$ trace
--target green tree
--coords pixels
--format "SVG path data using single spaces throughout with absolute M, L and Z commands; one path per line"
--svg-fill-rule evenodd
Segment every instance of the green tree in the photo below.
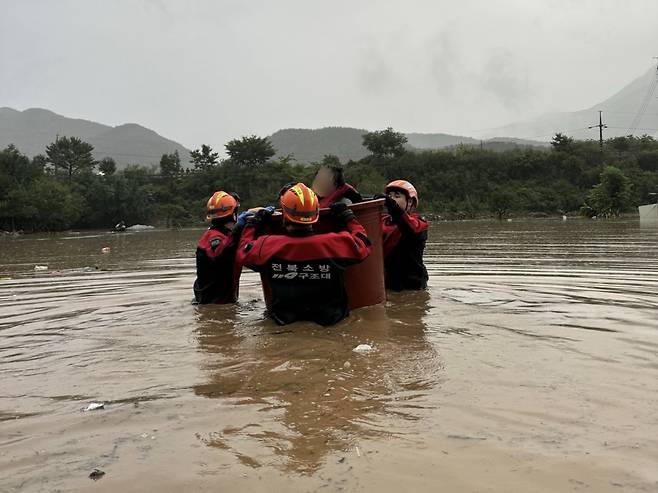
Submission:
M 151 172 L 145 168 L 135 165 L 129 165 L 116 176 L 113 205 L 115 208 L 114 216 L 117 220 L 123 220 L 128 224 L 150 224 L 155 217 L 156 188 L 153 184 L 153 176 Z
M 617 217 L 623 212 L 629 208 L 631 204 L 631 184 L 629 179 L 617 168 L 613 166 L 606 166 L 600 175 L 600 181 L 589 191 L 583 208 L 591 214 L 604 217 Z
M 36 156 L 32 161 L 24 155 L 12 144 L 0 152 L 0 228 L 4 227 L 13 230 L 29 228 L 36 214 L 28 189 L 31 183 L 43 175 L 44 167 L 41 156 Z
M 33 169 L 38 170 L 38 174 L 43 174 L 48 164 L 48 160 L 46 156 L 42 154 L 37 154 L 32 160 L 32 165 Z
M 70 183 L 74 175 L 84 171 L 92 171 L 96 163 L 92 157 L 93 146 L 76 137 L 61 137 L 46 147 L 46 153 L 48 162 L 52 164 L 56 171 L 62 169 L 68 177 Z
M 32 183 L 28 191 L 35 214 L 35 219 L 33 224 L 36 229 L 52 231 L 63 230 L 72 227 L 81 217 L 84 212 L 84 200 L 72 192 L 69 186 L 53 177 L 43 176 Z
M 163 177 L 170 178 L 176 177 L 182 175 L 182 168 L 179 154 L 177 150 L 170 154 L 163 154 L 160 161 L 160 173 Z
M 115 174 L 116 170 L 116 163 L 114 159 L 110 157 L 105 157 L 99 162 L 98 167 L 99 171 L 105 176 L 110 176 Z
M 18 150 L 12 143 L 8 147 L 0 151 L 0 175 L 4 175 L 15 184 L 24 184 L 35 179 L 43 174 L 44 166 L 43 161 L 43 156 L 39 155 L 35 157 L 32 161 Z
M 193 150 L 191 153 L 192 162 L 194 166 L 194 169 L 198 171 L 202 170 L 206 170 L 215 166 L 218 164 L 219 153 L 213 151 L 211 147 L 207 145 L 203 144 L 200 149 Z
M 643 151 L 639 153 L 637 157 L 638 165 L 642 170 L 654 172 L 658 172 L 658 150 L 651 150 L 649 151 Z
M 402 156 L 405 151 L 405 146 L 407 139 L 405 135 L 395 131 L 390 126 L 384 130 L 369 132 L 363 135 L 363 146 L 367 148 L 376 158 L 396 158 Z
M 225 146 L 227 153 L 232 161 L 240 165 L 254 166 L 263 164 L 275 155 L 276 152 L 269 138 L 260 138 L 255 135 L 251 135 L 229 141 Z
M 563 134 L 559 132 L 555 134 L 555 135 L 551 141 L 551 145 L 555 151 L 569 152 L 573 149 L 574 139 Z
M 511 211 L 515 204 L 516 198 L 514 191 L 506 187 L 500 187 L 493 191 L 490 198 L 490 205 L 491 209 L 497 216 L 498 220 L 502 220 Z
M 631 147 L 631 144 L 635 138 L 631 135 L 626 137 L 616 137 L 608 140 L 607 143 L 609 145 L 618 152 L 618 158 L 621 159 L 624 152 L 628 151 Z
M 322 159 L 321 163 L 323 166 L 334 167 L 338 167 L 342 166 L 340 159 L 338 156 L 331 154 L 325 154 Z

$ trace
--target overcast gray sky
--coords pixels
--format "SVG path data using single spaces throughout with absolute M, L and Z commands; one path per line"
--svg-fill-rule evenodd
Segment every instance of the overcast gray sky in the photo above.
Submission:
M 0 105 L 16 108 L 42 107 L 69 116 L 115 125 L 128 122 L 140 123 L 191 148 L 206 142 L 221 150 L 227 140 L 246 134 L 266 135 L 285 127 L 314 128 L 333 125 L 378 129 L 390 126 L 402 131 L 439 132 L 479 136 L 484 130 L 545 112 L 578 110 L 597 103 L 649 69 L 658 53 L 657 0 L 455 0 L 451 1 L 315 0 L 141 0 L 0 0 Z

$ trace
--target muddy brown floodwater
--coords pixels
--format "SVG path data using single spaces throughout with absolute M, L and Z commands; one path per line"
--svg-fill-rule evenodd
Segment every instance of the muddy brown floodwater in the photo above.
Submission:
M 479 492 L 658 492 L 658 227 L 642 229 L 637 221 L 534 221 L 505 222 L 433 223 L 426 258 L 430 275 L 429 292 L 389 293 L 387 305 L 359 310 L 331 329 L 303 323 L 281 328 L 264 319 L 259 280 L 252 272 L 243 274 L 240 302 L 234 306 L 192 306 L 193 252 L 199 230 L 159 231 L 120 234 L 88 233 L 0 238 L 0 492 L 246 491 Z M 365 342 L 375 351 L 358 355 L 352 349 Z M 90 402 L 105 402 L 104 409 L 82 412 Z M 96 468 L 105 473 L 93 481 L 88 477 Z M 48 270 L 34 272 L 35 264 L 48 266 Z

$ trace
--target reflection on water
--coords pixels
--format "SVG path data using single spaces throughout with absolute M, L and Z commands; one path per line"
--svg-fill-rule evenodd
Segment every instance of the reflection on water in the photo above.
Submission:
M 450 491 L 476 491 L 500 484 L 499 491 L 523 490 L 568 491 L 583 483 L 593 491 L 655 491 L 658 443 L 658 229 L 640 227 L 638 221 L 567 221 L 433 223 L 426 254 L 430 290 L 418 293 L 390 293 L 386 306 L 358 310 L 332 329 L 301 323 L 281 328 L 265 318 L 258 277 L 252 271 L 243 273 L 240 303 L 234 306 L 192 306 L 193 250 L 200 231 L 155 231 L 132 234 L 87 233 L 0 238 L 0 491 L 85 491 L 90 470 L 97 466 L 108 472 L 95 489 L 224 490 L 233 491 L 299 490 L 432 491 L 441 483 Z M 93 399 L 107 402 L 106 410 L 83 414 L 80 409 Z M 357 355 L 352 348 L 366 342 L 375 352 Z M 49 266 L 47 271 L 34 271 L 36 264 Z
M 208 445 L 233 451 L 243 463 L 256 466 L 266 463 L 294 471 L 309 473 L 319 468 L 329 453 L 349 450 L 359 440 L 376 437 L 404 436 L 404 420 L 419 420 L 418 408 L 422 408 L 421 398 L 440 381 L 440 363 L 436 351 L 426 338 L 424 319 L 428 311 L 429 295 L 422 293 L 394 294 L 388 306 L 361 310 L 348 321 L 329 329 L 302 323 L 281 329 L 270 322 L 255 321 L 242 307 L 198 307 L 198 344 L 205 355 L 203 367 L 208 376 L 208 382 L 194 386 L 195 393 L 208 398 L 229 399 L 234 405 L 247 407 L 252 411 L 244 413 L 245 421 L 211 431 L 201 438 Z M 263 449 L 255 456 L 249 456 L 240 448 L 252 448 L 244 441 L 255 440 L 274 453 L 272 458 Z M 359 343 L 370 343 L 375 352 L 365 355 L 354 353 L 353 348 Z M 266 411 L 274 421 L 251 420 L 252 416 Z M 392 417 L 401 421 L 397 428 L 387 426 Z

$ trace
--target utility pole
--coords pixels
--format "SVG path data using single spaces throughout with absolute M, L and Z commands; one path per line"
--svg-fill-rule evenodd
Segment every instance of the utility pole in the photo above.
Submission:
M 607 125 L 602 123 L 602 112 L 603 111 L 599 110 L 599 124 L 597 125 L 593 125 L 588 127 L 588 129 L 590 129 L 598 127 L 600 136 L 599 140 L 600 144 L 600 149 L 602 153 L 603 149 L 603 128 L 607 128 Z

